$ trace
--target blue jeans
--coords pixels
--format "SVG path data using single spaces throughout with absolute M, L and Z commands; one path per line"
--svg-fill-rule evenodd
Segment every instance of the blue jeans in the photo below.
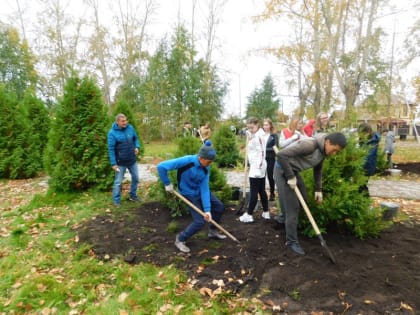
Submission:
M 130 166 L 123 166 L 119 165 L 120 172 L 115 172 L 115 176 L 113 188 L 113 203 L 116 204 L 120 204 L 121 202 L 121 196 L 122 182 L 127 168 L 131 176 L 131 182 L 130 191 L 129 193 L 130 197 L 135 198 L 137 197 L 137 187 L 139 182 L 139 178 L 138 167 L 137 162 L 136 162 Z
M 183 242 L 185 241 L 199 231 L 200 231 L 207 221 L 205 221 L 204 217 L 197 212 L 193 209 L 189 207 L 190 212 L 193 218 L 193 222 L 183 231 L 179 235 L 179 240 Z M 224 211 L 224 206 L 220 200 L 212 193 L 210 194 L 211 212 L 212 218 L 216 223 L 220 222 L 222 215 Z M 198 208 L 202 210 L 201 197 L 197 197 L 193 198 L 189 197 L 188 199 Z M 214 225 L 210 225 L 210 229 L 215 229 Z

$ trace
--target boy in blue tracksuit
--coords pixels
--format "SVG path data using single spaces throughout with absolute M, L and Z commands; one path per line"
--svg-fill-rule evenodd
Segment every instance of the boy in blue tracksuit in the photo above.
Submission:
M 202 229 L 206 222 L 212 219 L 219 224 L 224 210 L 224 205 L 214 194 L 210 192 L 209 183 L 210 164 L 215 160 L 216 153 L 210 141 L 208 139 L 196 155 L 190 155 L 165 161 L 158 164 L 157 169 L 160 179 L 165 186 L 165 191 L 172 192 L 174 189 L 168 176 L 168 171 L 177 170 L 178 189 L 180 193 L 196 206 L 205 212 L 205 217 L 202 216 L 189 206 L 190 212 L 193 218 L 193 222 L 185 229 L 176 236 L 175 243 L 176 247 L 181 251 L 187 253 L 191 251 L 185 244 L 186 240 Z M 219 233 L 213 225 L 210 225 L 208 236 L 220 239 L 226 239 L 225 235 Z
M 116 207 L 119 207 L 121 202 L 121 187 L 126 169 L 128 169 L 131 175 L 131 185 L 129 195 L 129 201 L 139 201 L 137 194 L 137 188 L 139 180 L 137 161 L 137 154 L 138 156 L 140 146 L 137 134 L 132 125 L 128 124 L 128 121 L 125 115 L 120 113 L 116 117 L 114 122 L 108 134 L 108 150 L 110 161 L 112 168 L 115 172 L 115 176 L 113 188 L 113 202 Z

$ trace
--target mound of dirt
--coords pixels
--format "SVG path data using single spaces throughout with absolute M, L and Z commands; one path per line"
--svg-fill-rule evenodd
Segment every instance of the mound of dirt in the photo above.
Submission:
M 178 227 L 177 231 L 181 230 L 191 222 L 190 215 L 175 219 L 170 217 L 169 211 L 158 202 L 139 204 L 138 209 L 121 213 L 114 217 L 110 214 L 96 217 L 77 229 L 80 241 L 90 244 L 99 259 L 122 259 L 133 264 L 146 262 L 161 266 L 172 264 L 185 271 L 190 279 L 195 280 L 197 287 L 214 290 L 218 288 L 245 296 L 257 296 L 268 304 L 281 306 L 282 312 L 293 313 L 300 311 L 323 311 L 338 314 L 413 314 L 420 309 L 420 225 L 415 222 L 396 222 L 377 239 L 361 240 L 352 236 L 330 233 L 324 236 L 329 248 L 335 255 L 338 264 L 332 264 L 317 238 L 299 237 L 307 256 L 298 256 L 285 247 L 285 227 L 276 224 L 274 220 L 263 220 L 260 212 L 254 213 L 255 222 L 250 224 L 240 223 L 234 207 L 227 207 L 221 225 L 239 240 L 239 244 L 229 239 L 221 241 L 207 238 L 207 228 L 186 242 L 192 251 L 188 255 L 180 253 L 174 245 L 175 233 L 168 232 L 168 224 L 175 222 Z

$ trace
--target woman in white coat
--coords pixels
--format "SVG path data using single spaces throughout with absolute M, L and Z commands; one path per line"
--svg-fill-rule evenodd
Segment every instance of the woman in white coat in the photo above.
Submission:
M 248 134 L 247 154 L 249 167 L 250 198 L 247 211 L 239 218 L 241 222 L 248 223 L 253 222 L 253 211 L 258 201 L 258 197 L 259 195 L 263 210 L 262 217 L 265 219 L 270 219 L 270 216 L 268 206 L 268 197 L 265 188 L 267 163 L 265 158 L 266 150 L 265 132 L 260 126 L 259 120 L 256 118 L 249 118 L 247 122 Z

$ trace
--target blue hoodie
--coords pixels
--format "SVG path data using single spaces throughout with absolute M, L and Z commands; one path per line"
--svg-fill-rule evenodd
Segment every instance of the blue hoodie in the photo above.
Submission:
M 210 166 L 206 167 L 201 166 L 197 155 L 188 155 L 186 156 L 161 162 L 157 166 L 157 170 L 161 180 L 165 186 L 170 184 L 170 180 L 168 176 L 168 171 L 174 170 L 178 170 L 184 167 L 187 168 L 182 173 L 181 177 L 178 183 L 178 188 L 181 194 L 187 197 L 201 197 L 202 205 L 204 211 L 208 213 L 211 209 L 210 198 L 209 180 Z
M 112 166 L 116 165 L 127 166 L 127 167 L 133 165 L 136 161 L 136 156 L 134 150 L 140 148 L 138 137 L 132 125 L 128 124 L 126 128 L 120 128 L 116 122 L 114 122 L 108 134 L 108 149 L 110 161 Z

